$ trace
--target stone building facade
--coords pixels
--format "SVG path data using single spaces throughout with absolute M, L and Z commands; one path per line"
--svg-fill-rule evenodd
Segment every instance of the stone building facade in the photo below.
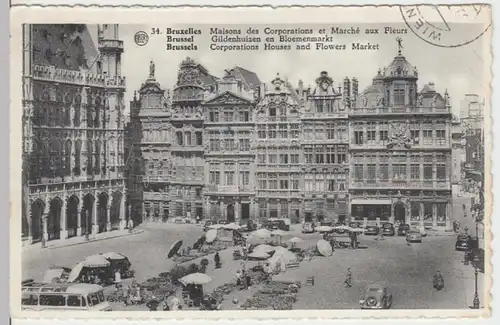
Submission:
M 451 200 L 452 200 L 450 179 L 451 171 L 451 135 L 452 117 L 449 97 L 446 92 L 443 96 L 436 92 L 432 83 L 425 85 L 419 92 L 417 88 L 418 72 L 400 52 L 386 69 L 380 70 L 373 79 L 373 83 L 359 95 L 349 113 L 350 164 L 351 168 L 350 182 L 349 186 L 351 215 L 356 220 L 367 222 L 378 222 L 385 221 L 438 228 L 450 228 Z
M 147 207 L 157 200 L 168 206 L 167 217 L 196 217 L 241 222 L 248 219 L 289 218 L 294 222 L 329 220 L 333 221 L 400 222 L 439 228 L 450 227 L 452 150 L 452 119 L 449 95 L 436 93 L 432 82 L 417 90 L 418 72 L 399 51 L 390 65 L 376 74 L 371 85 L 359 94 L 357 79 L 345 79 L 338 84 L 325 72 L 321 72 L 312 88 L 305 88 L 301 81 L 296 89 L 279 75 L 268 84 L 262 83 L 254 73 L 238 67 L 227 71 L 222 79 L 214 78 L 201 66 L 188 58 L 180 65 L 178 82 L 171 100 L 162 106 L 164 117 L 151 117 L 148 123 L 141 117 L 144 138 L 145 130 L 166 130 L 168 140 L 161 156 L 168 160 L 161 173 L 170 175 L 160 192 L 145 189 L 146 182 L 151 187 L 151 178 L 142 181 L 145 208 L 144 217 L 153 218 Z M 148 92 L 141 91 L 141 100 L 136 103 L 142 112 L 147 110 Z M 154 163 L 149 170 L 160 170 Z
M 43 242 L 99 233 L 124 228 L 126 215 L 125 211 L 126 197 L 124 182 L 124 110 L 123 97 L 125 90 L 125 78 L 121 76 L 121 56 L 123 52 L 123 43 L 119 38 L 119 25 L 98 25 L 97 35 L 93 35 L 86 25 L 67 24 L 63 25 L 37 25 L 24 25 L 23 52 L 23 193 L 22 233 L 27 243 Z

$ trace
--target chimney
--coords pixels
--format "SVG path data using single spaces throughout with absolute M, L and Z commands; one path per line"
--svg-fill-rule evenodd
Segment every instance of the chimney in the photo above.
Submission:
M 344 80 L 343 98 L 345 106 L 348 108 L 352 107 L 351 106 L 350 93 L 350 80 L 346 77 Z
M 358 96 L 358 82 L 357 78 L 353 78 L 352 81 L 352 98 L 355 102 L 357 100 Z
M 259 88 L 259 98 L 263 98 L 265 94 L 265 84 L 263 83 L 262 82 Z

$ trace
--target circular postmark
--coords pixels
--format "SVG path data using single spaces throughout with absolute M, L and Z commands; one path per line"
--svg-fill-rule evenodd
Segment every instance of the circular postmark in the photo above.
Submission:
M 400 6 L 400 12 L 406 24 L 415 35 L 424 41 L 434 46 L 451 48 L 463 46 L 473 42 L 482 36 L 491 27 L 490 9 L 488 5 L 451 5 L 449 6 L 416 5 L 412 6 Z
M 149 39 L 149 37 L 147 33 L 143 31 L 138 31 L 134 36 L 134 42 L 139 46 L 144 46 L 148 43 Z

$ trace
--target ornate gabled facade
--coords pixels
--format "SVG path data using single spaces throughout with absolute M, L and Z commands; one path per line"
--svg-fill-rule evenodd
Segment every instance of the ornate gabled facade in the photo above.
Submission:
M 312 91 L 308 94 L 301 120 L 302 131 L 301 148 L 304 156 L 303 169 L 304 186 L 302 187 L 304 199 L 304 213 L 303 218 L 308 221 L 328 219 L 329 220 L 344 220 L 348 214 L 347 206 L 347 178 L 349 174 L 348 157 L 348 108 L 345 104 L 345 99 L 342 94 L 340 86 L 336 86 L 333 80 L 324 70 L 316 80 L 316 84 Z
M 445 93 L 444 97 L 435 91 L 432 83 L 425 85 L 419 93 L 417 87 L 418 74 L 416 68 L 412 67 L 401 53 L 401 48 L 398 54 L 387 68 L 381 71 L 373 78 L 373 82 L 356 100 L 349 113 L 349 128 L 351 179 L 349 188 L 351 214 L 354 219 L 366 222 L 371 221 L 386 221 L 438 228 L 450 228 L 451 194 L 451 131 L 452 117 L 449 96 Z
M 124 106 L 125 78 L 121 76 L 121 56 L 123 52 L 123 42 L 119 40 L 118 25 L 99 25 L 96 45 L 86 25 L 65 24 L 61 25 L 24 25 L 23 52 L 23 164 L 23 236 L 28 243 L 75 237 L 120 229 L 125 226 L 124 149 Z
M 302 169 L 301 164 L 302 159 L 300 114 L 303 109 L 303 104 L 298 94 L 288 82 L 282 79 L 278 75 L 271 83 L 262 89 L 262 96 L 257 105 L 255 112 L 255 120 L 257 132 L 257 138 L 255 143 L 256 151 L 256 171 L 257 193 L 256 198 L 259 210 L 259 219 L 288 217 L 298 222 L 301 214 L 302 203 L 301 184 Z
M 252 145 L 255 141 L 255 118 L 254 113 L 255 101 L 254 90 L 247 88 L 245 89 L 241 79 L 236 79 L 235 70 L 226 70 L 226 76 L 218 82 L 218 93 L 209 96 L 203 104 L 205 121 L 204 125 L 206 142 L 205 159 L 205 209 L 207 217 L 227 220 L 231 222 L 243 222 L 254 217 L 256 212 L 255 199 L 255 149 Z

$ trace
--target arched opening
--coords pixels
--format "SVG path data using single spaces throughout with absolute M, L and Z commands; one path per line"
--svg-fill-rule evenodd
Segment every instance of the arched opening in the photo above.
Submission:
M 227 216 L 226 220 L 229 222 L 235 222 L 235 217 L 234 206 L 233 204 L 229 204 L 227 207 L 227 211 L 226 216 Z
M 81 228 L 82 235 L 86 235 L 91 234 L 92 228 L 93 213 L 94 209 L 93 209 L 95 202 L 95 198 L 90 194 L 88 194 L 84 197 L 83 202 L 83 207 L 82 211 L 80 228 Z
M 31 204 L 31 234 L 33 243 L 35 243 L 41 241 L 43 232 L 42 223 L 42 219 L 43 213 L 45 209 L 45 204 L 42 200 L 38 199 Z
M 107 218 L 107 214 L 108 196 L 106 193 L 101 193 L 98 198 L 98 210 L 97 217 L 98 233 L 101 233 L 106 231 Z
M 79 199 L 75 196 L 74 195 L 69 198 L 67 202 L 66 221 L 66 225 L 68 234 L 68 238 L 74 237 L 77 236 L 78 220 L 78 211 Z
M 404 204 L 400 202 L 394 205 L 394 212 L 395 222 L 397 223 L 406 224 L 406 208 Z
M 49 213 L 47 219 L 47 226 L 48 240 L 60 239 L 60 230 L 61 230 L 60 226 L 62 206 L 62 201 L 56 197 L 50 201 Z
M 122 198 L 122 193 L 118 192 L 114 192 L 113 194 L 111 207 L 110 212 L 111 231 L 112 230 L 118 230 L 120 226 L 120 209 Z

